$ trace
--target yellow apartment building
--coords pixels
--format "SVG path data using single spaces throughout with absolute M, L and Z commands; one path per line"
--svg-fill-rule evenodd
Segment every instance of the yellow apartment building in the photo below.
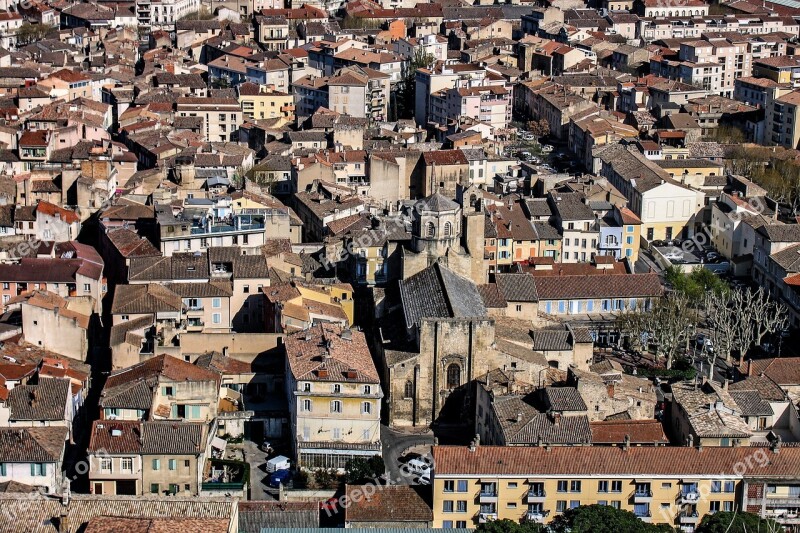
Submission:
M 433 498 L 434 528 L 464 527 L 473 528 L 486 521 L 507 519 L 517 522 L 532 521 L 545 524 L 569 508 L 591 504 L 609 505 L 632 512 L 646 522 L 668 524 L 691 532 L 705 514 L 717 511 L 732 511 L 746 505 L 749 511 L 777 516 L 781 510 L 776 502 L 796 510 L 800 503 L 800 470 L 797 466 L 800 455 L 800 448 L 735 447 L 731 448 L 651 447 L 512 447 L 480 446 L 434 446 Z M 744 492 L 746 484 L 761 488 Z
M 347 329 L 335 324 L 322 323 L 287 336 L 285 340 L 287 375 L 286 387 L 289 400 L 290 424 L 299 465 L 308 468 L 329 468 L 342 469 L 351 458 L 380 455 L 380 413 L 382 394 L 379 375 L 375 367 L 363 332 Z
M 239 86 L 239 101 L 242 107 L 243 116 L 252 119 L 286 118 L 289 122 L 294 120 L 294 99 L 293 95 L 247 81 Z

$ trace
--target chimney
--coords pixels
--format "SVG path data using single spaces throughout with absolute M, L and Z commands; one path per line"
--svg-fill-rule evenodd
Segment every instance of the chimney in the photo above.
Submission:
M 775 440 L 771 443 L 770 448 L 776 454 L 780 452 L 780 450 L 782 442 L 780 435 L 776 435 L 776 436 Z
M 629 434 L 625 434 L 623 444 L 623 450 L 627 451 L 630 448 L 631 438 Z
M 224 346 L 222 349 L 222 355 L 225 357 L 227 357 L 229 353 L 229 348 L 228 346 Z
M 687 446 L 689 447 L 693 447 L 694 445 L 694 440 L 693 435 L 690 434 L 687 439 Z
M 516 422 L 519 423 L 522 421 L 523 416 L 521 412 L 518 412 L 516 416 Z
M 607 393 L 609 398 L 614 398 L 615 394 L 615 386 L 614 382 L 609 382 L 607 385 Z
M 725 379 L 723 381 L 723 390 L 727 391 L 728 389 L 729 381 L 731 380 Z

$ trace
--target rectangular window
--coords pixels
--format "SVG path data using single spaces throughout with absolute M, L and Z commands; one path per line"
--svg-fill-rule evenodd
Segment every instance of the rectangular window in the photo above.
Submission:
M 570 507 L 570 509 L 574 509 L 580 506 L 580 501 L 578 500 L 571 500 L 569 505 Z
M 444 483 L 444 492 L 454 492 L 455 488 L 455 481 L 453 480 L 445 480 Z
M 566 480 L 559 480 L 557 483 L 557 491 L 560 492 L 567 492 L 568 484 Z
M 158 483 L 152 483 L 150 487 L 150 492 L 153 494 L 159 494 L 160 490 L 160 487 Z
M 598 481 L 598 492 L 604 493 L 608 492 L 608 481 L 604 480 L 600 480 L 602 481 Z
M 467 492 L 468 488 L 468 482 L 465 480 L 458 480 L 457 483 L 457 492 L 461 493 L 466 492 Z
M 453 521 L 451 520 L 445 520 L 441 523 L 443 524 L 443 528 L 447 529 L 451 529 L 453 526 Z
M 342 405 L 341 401 L 335 400 L 331 402 L 331 412 L 334 413 L 341 413 L 342 411 Z
M 152 470 L 156 471 L 160 470 L 160 460 L 158 459 L 153 459 L 152 462 Z
M 220 308 L 221 306 L 221 298 L 213 298 L 212 301 L 212 307 L 215 308 Z
M 212 323 L 215 324 L 220 324 L 221 322 L 221 314 L 219 313 L 213 313 L 212 316 Z
M 465 500 L 460 500 L 456 502 L 457 504 L 457 512 L 462 513 L 468 512 L 467 511 L 467 501 Z
M 567 502 L 563 500 L 558 500 L 556 503 L 556 512 L 561 513 L 562 513 L 566 510 Z
M 31 463 L 31 475 L 36 477 L 41 476 L 46 476 L 46 465 L 43 463 Z
M 726 493 L 733 493 L 735 489 L 735 482 L 733 481 L 725 481 L 724 484 L 723 491 Z
M 106 472 L 112 472 L 112 467 L 113 463 L 111 458 L 102 458 L 101 460 L 100 467 L 101 471 Z
M 572 480 L 570 484 L 570 491 L 573 492 L 581 492 L 581 481 L 579 480 Z
M 719 481 L 712 481 L 711 484 L 711 492 L 714 493 L 720 493 L 721 491 L 721 482 Z
M 4 463 L 0 463 L 0 476 L 6 476 L 7 474 L 6 464 Z
M 452 513 L 454 509 L 453 502 L 452 500 L 447 500 L 443 501 L 443 512 L 448 513 Z
M 127 472 L 129 473 L 133 471 L 133 459 L 131 458 L 122 458 L 121 461 L 121 468 L 123 472 Z
M 620 480 L 616 480 L 611 482 L 611 492 L 622 492 L 622 481 Z
M 177 463 L 175 459 L 169 459 L 168 462 L 168 466 L 169 470 L 173 471 L 176 470 L 177 466 Z

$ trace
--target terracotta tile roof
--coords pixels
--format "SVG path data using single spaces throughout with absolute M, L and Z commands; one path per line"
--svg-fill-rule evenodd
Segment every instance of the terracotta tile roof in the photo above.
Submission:
M 8 404 L 10 409 L 10 420 L 39 421 L 61 421 L 65 420 L 67 406 L 71 401 L 71 395 L 70 380 L 50 378 L 41 380 L 38 385 L 18 385 L 9 392 Z
M 429 522 L 433 520 L 433 512 L 427 500 L 420 495 L 420 487 L 414 487 L 407 485 L 393 485 L 373 487 L 378 490 L 366 490 L 364 485 L 345 485 L 345 495 L 347 503 L 345 507 L 345 521 L 364 522 L 375 522 L 396 523 L 397 527 L 401 526 L 403 522 Z
M 38 427 L 36 428 L 0 428 L 0 462 L 4 463 L 47 462 L 59 462 L 63 455 L 68 431 L 67 427 Z
M 146 361 L 121 370 L 116 371 L 110 374 L 106 382 L 103 393 L 104 397 L 107 390 L 136 381 L 150 381 L 155 378 L 162 377 L 172 381 L 219 381 L 220 377 L 217 373 L 182 360 L 168 355 L 159 355 Z
M 534 445 L 540 441 L 544 444 L 568 445 L 591 444 L 591 435 L 589 421 L 587 416 L 562 416 L 556 423 L 556 419 L 544 412 L 539 411 L 533 404 L 530 398 L 517 395 L 496 396 L 492 405 L 495 415 L 503 433 L 506 445 Z
M 149 421 L 142 423 L 142 454 L 174 454 L 199 455 L 205 450 L 207 424 L 178 421 Z
M 467 165 L 468 161 L 462 150 L 441 150 L 425 152 L 423 154 L 425 165 L 429 166 L 434 164 L 442 166 L 457 165 Z
M 57 214 L 61 220 L 71 224 L 72 223 L 80 222 L 80 218 L 74 211 L 62 208 L 54 204 L 44 201 L 40 201 L 36 207 L 36 212 L 55 217 Z
M 748 361 L 748 376 L 758 376 L 762 374 L 782 386 L 790 386 L 800 384 L 800 357 L 783 357 L 785 358 L 753 359 Z
M 286 355 L 294 380 L 333 381 L 378 383 L 379 379 L 363 332 L 343 328 L 337 324 L 321 323 L 306 330 L 287 336 L 285 340 Z M 348 377 L 348 370 L 355 370 L 355 377 Z
M 117 420 L 98 420 L 93 422 L 88 449 L 89 453 L 102 451 L 111 454 L 139 454 L 142 448 L 141 437 L 141 421 Z
M 486 308 L 504 308 L 507 306 L 507 302 L 503 297 L 496 284 L 492 283 L 493 284 L 486 284 L 477 286 L 477 289 L 483 301 Z
M 631 298 L 659 296 L 664 292 L 657 274 L 596 274 L 594 275 L 567 275 L 535 276 L 535 285 L 539 300 L 597 299 Z
M 632 447 L 626 450 L 620 447 L 555 447 L 548 449 L 541 447 L 512 447 L 478 446 L 474 451 L 458 446 L 434 446 L 432 452 L 437 476 L 485 475 L 577 476 L 590 474 L 598 476 L 610 475 L 639 476 L 643 477 L 659 475 L 678 476 L 708 476 L 733 475 L 740 470 L 735 466 L 752 457 L 753 449 L 749 447 L 731 447 L 698 449 L 694 447 Z M 800 471 L 800 448 L 782 447 L 779 454 L 766 451 L 770 460 L 753 475 L 770 476 L 782 477 Z
M 88 533 L 117 533 L 121 531 L 128 533 L 190 533 L 194 532 L 215 533 L 227 533 L 229 530 L 230 518 L 194 518 L 180 517 L 158 518 L 126 518 L 103 516 L 99 516 L 91 519 L 83 532 Z
M 156 249 L 148 239 L 140 236 L 135 232 L 126 228 L 114 228 L 107 231 L 106 236 L 123 258 L 136 257 L 151 257 L 162 256 L 160 250 Z
M 184 305 L 180 296 L 165 286 L 157 283 L 146 283 L 148 284 L 119 285 L 116 289 L 112 306 L 112 314 L 152 314 L 162 311 L 181 311 Z
M 668 444 L 669 442 L 664 433 L 662 423 L 657 420 L 609 420 L 590 423 L 593 444 L 623 444 L 627 435 L 630 439 L 630 444 Z
M 747 376 L 744 380 L 729 384 L 729 392 L 732 394 L 737 391 L 757 391 L 761 397 L 769 401 L 781 402 L 786 400 L 787 396 L 785 391 L 774 381 L 769 376 L 754 375 Z

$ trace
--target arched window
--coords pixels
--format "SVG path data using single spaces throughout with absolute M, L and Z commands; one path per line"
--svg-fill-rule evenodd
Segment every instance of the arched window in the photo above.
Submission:
M 452 389 L 456 388 L 460 386 L 461 374 L 460 366 L 456 364 L 450 364 L 447 368 L 447 385 L 448 389 Z
M 449 238 L 452 234 L 452 225 L 450 222 L 446 222 L 444 226 L 444 236 Z
M 477 199 L 477 195 L 473 193 L 473 194 L 470 195 L 470 205 L 474 205 L 476 203 Z
M 431 238 L 435 237 L 435 227 L 433 223 L 429 221 L 426 225 L 426 237 Z
M 413 384 L 410 380 L 405 383 L 404 392 L 404 398 L 413 398 Z

